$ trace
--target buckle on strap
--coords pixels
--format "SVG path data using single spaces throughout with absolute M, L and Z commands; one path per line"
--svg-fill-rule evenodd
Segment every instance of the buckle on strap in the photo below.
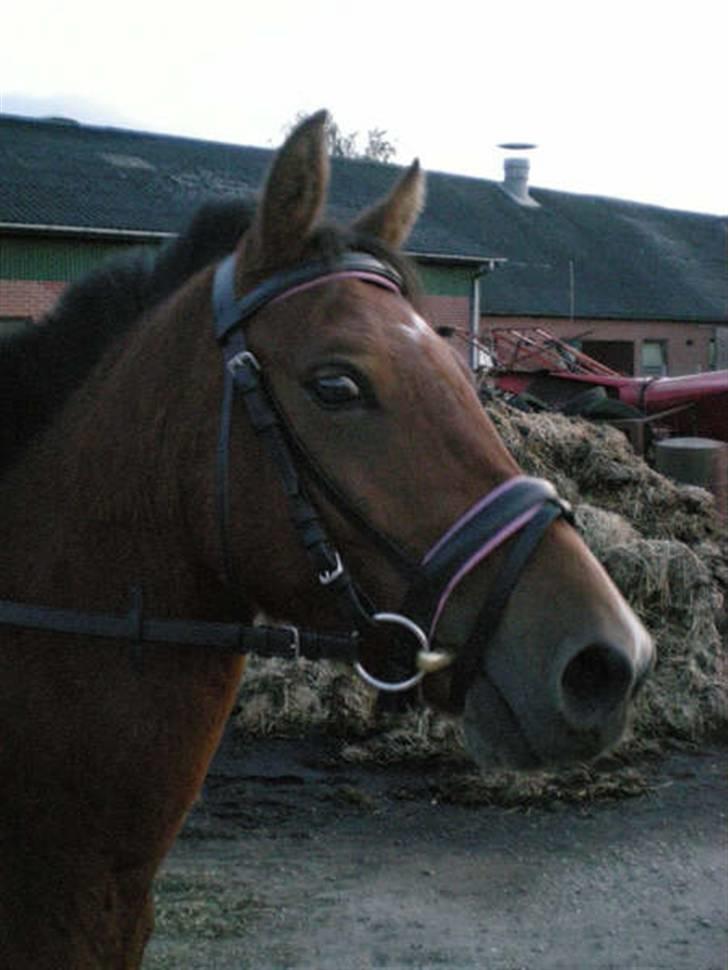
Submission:
M 243 391 L 257 386 L 259 377 L 262 370 L 260 363 L 254 354 L 247 348 L 236 353 L 226 360 L 225 366 L 238 387 Z
M 290 634 L 291 638 L 289 645 L 290 655 L 290 659 L 297 661 L 301 658 L 301 640 L 300 631 L 298 627 L 291 625 L 282 625 L 281 629 L 283 629 Z
M 328 570 L 324 570 L 318 574 L 319 583 L 323 586 L 329 586 L 342 576 L 344 572 L 344 567 L 338 551 L 334 550 L 334 554 L 335 560 L 332 568 Z

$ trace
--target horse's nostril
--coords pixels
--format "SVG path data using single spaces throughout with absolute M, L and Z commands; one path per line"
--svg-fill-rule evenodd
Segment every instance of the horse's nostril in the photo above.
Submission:
M 594 644 L 582 649 L 574 655 L 564 669 L 561 683 L 564 714 L 574 727 L 586 728 L 595 727 L 629 697 L 634 675 L 632 664 L 619 649 L 606 645 Z

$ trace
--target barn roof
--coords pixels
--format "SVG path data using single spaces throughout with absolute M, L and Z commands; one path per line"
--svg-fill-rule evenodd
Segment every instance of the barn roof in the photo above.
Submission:
M 609 198 L 530 188 L 538 207 L 524 207 L 507 195 L 497 181 L 430 172 L 427 206 L 407 246 L 414 256 L 439 256 L 442 262 L 493 257 L 505 257 L 509 262 L 490 277 L 484 292 L 484 311 L 513 315 L 568 316 L 572 308 L 578 317 L 728 321 L 728 218 L 674 210 Z M 272 150 L 65 122 L 0 115 L 0 228 L 107 230 L 129 233 L 177 233 L 202 200 L 253 193 L 258 189 L 273 154 Z M 344 221 L 388 191 L 397 167 L 362 160 L 333 160 L 330 215 Z

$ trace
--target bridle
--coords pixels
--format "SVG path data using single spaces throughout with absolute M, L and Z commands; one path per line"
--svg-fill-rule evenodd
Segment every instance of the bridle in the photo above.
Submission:
M 220 541 L 226 581 L 232 592 L 238 587 L 230 534 L 230 439 L 235 400 L 242 400 L 249 421 L 276 470 L 287 498 L 291 521 L 307 553 L 320 586 L 332 593 L 349 628 L 344 634 L 307 632 L 291 626 L 263 627 L 232 623 L 146 617 L 141 589 L 131 590 L 131 607 L 127 615 L 82 611 L 0 600 L 0 625 L 128 640 L 138 655 L 143 642 L 183 644 L 267 656 L 343 659 L 354 664 L 359 675 L 372 686 L 384 691 L 406 691 L 416 686 L 426 674 L 449 666 L 451 673 L 450 707 L 461 711 L 468 687 L 481 664 L 485 644 L 492 638 L 523 569 L 550 524 L 559 517 L 573 522 L 570 508 L 544 479 L 517 476 L 500 485 L 464 512 L 420 561 L 369 520 L 308 451 L 280 406 L 260 362 L 247 345 L 244 323 L 266 306 L 316 286 L 337 280 L 356 279 L 401 295 L 403 282 L 394 267 L 366 252 L 349 251 L 329 261 L 310 261 L 272 275 L 241 297 L 235 295 L 235 253 L 223 260 L 215 270 L 212 299 L 215 337 L 222 350 L 225 377 L 217 452 L 216 487 Z M 398 612 L 377 611 L 353 580 L 309 496 L 299 469 L 340 513 L 361 532 L 407 581 L 407 592 Z M 467 642 L 454 657 L 435 648 L 436 628 L 450 597 L 471 570 L 511 539 L 500 573 L 477 618 Z M 361 645 L 368 633 L 391 626 L 396 647 L 389 662 L 397 678 L 384 680 L 369 674 L 360 660 Z
M 358 674 L 372 686 L 385 691 L 407 691 L 416 685 L 426 674 L 452 665 L 451 701 L 460 708 L 469 685 L 478 668 L 483 646 L 493 635 L 523 569 L 549 525 L 561 515 L 572 522 L 571 509 L 545 480 L 518 476 L 500 485 L 470 508 L 418 562 L 399 543 L 372 523 L 310 454 L 280 406 L 259 360 L 248 347 L 244 324 L 261 309 L 313 287 L 340 280 L 355 279 L 402 294 L 402 279 L 392 266 L 366 252 L 351 251 L 329 262 L 311 261 L 274 275 L 238 299 L 235 295 L 235 255 L 228 256 L 216 269 L 213 291 L 215 335 L 222 350 L 225 367 L 225 383 L 218 450 L 217 487 L 221 539 L 229 585 L 236 583 L 229 537 L 229 440 L 235 396 L 242 400 L 250 423 L 277 471 L 288 498 L 291 519 L 310 558 L 320 584 L 336 595 L 341 612 L 353 627 L 353 636 L 366 636 L 374 627 L 390 624 L 411 637 L 416 650 L 410 650 L 409 673 L 401 680 L 385 681 L 371 675 L 358 660 L 355 665 Z M 298 471 L 300 467 L 345 519 L 353 522 L 407 581 L 409 588 L 399 612 L 377 612 L 354 582 L 307 494 Z M 433 648 L 436 627 L 451 594 L 479 563 L 515 535 L 515 540 L 496 583 L 480 613 L 468 642 L 456 658 Z

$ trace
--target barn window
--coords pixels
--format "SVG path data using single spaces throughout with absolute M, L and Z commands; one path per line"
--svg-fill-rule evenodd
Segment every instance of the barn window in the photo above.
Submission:
M 641 373 L 646 376 L 654 376 L 658 377 L 666 375 L 668 370 L 667 351 L 667 342 L 662 340 L 643 340 L 641 347 Z

